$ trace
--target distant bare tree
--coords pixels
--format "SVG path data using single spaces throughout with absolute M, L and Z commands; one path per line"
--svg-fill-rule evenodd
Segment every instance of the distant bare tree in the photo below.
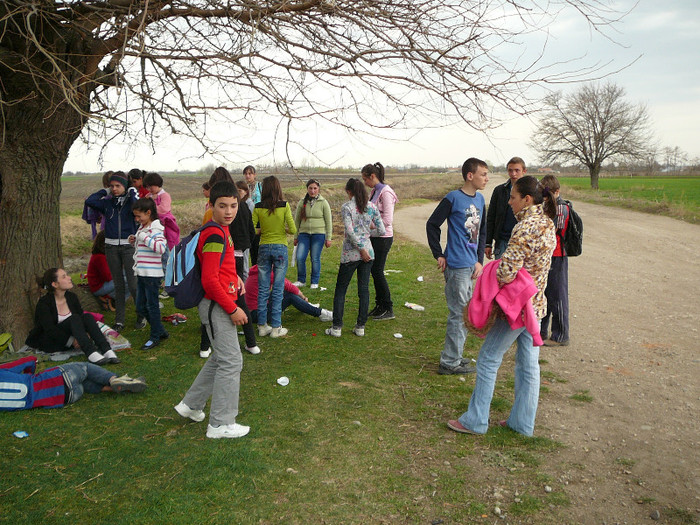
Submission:
M 682 167 L 688 160 L 688 154 L 679 147 L 675 147 L 666 147 L 663 149 L 664 165 L 667 169 L 674 172 L 678 172 L 680 167 Z
M 71 145 L 81 135 L 90 142 L 150 137 L 154 149 L 164 135 L 190 135 L 214 153 L 229 140 L 212 119 L 254 131 L 258 117 L 276 115 L 285 144 L 294 143 L 293 122 L 320 121 L 351 130 L 438 125 L 459 121 L 480 130 L 493 125 L 494 106 L 522 114 L 530 109 L 527 88 L 541 81 L 578 79 L 591 71 L 568 64 L 543 64 L 540 57 L 522 60 L 522 40 L 545 28 L 564 9 L 572 8 L 595 30 L 603 30 L 619 15 L 608 8 L 609 0 L 122 0 L 3 0 L 0 4 L 0 328 L 22 339 L 30 324 L 36 294 L 31 285 L 34 276 L 46 268 L 60 264 L 59 203 L 61 173 Z
M 588 167 L 592 188 L 598 189 L 599 174 L 604 162 L 643 160 L 648 157 L 648 150 L 651 144 L 648 113 L 645 106 L 632 104 L 624 100 L 625 90 L 611 82 L 601 85 L 589 84 L 568 95 L 557 93 L 548 96 L 544 102 L 545 107 L 530 144 L 539 154 L 540 161 L 544 164 L 559 161 L 565 163 L 577 162 Z

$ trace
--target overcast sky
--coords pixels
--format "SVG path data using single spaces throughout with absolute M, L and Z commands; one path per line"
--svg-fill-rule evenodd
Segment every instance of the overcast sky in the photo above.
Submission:
M 633 9 L 605 38 L 589 29 L 578 15 L 562 16 L 550 29 L 550 43 L 547 59 L 554 60 L 585 56 L 587 62 L 612 63 L 608 71 L 629 66 L 607 78 L 626 89 L 628 102 L 647 104 L 657 141 L 662 146 L 681 147 L 692 159 L 700 156 L 700 0 L 672 0 L 665 2 L 654 0 L 623 0 L 616 3 L 621 11 Z M 499 165 L 514 155 L 523 156 L 527 162 L 536 163 L 536 154 L 526 146 L 535 124 L 531 119 L 519 117 L 486 136 L 469 130 L 456 128 L 426 130 L 404 135 L 409 140 L 383 141 L 370 136 L 350 137 L 325 130 L 309 130 L 307 144 L 310 150 L 319 152 L 316 159 L 300 153 L 294 161 L 312 160 L 316 165 L 353 166 L 379 161 L 387 165 L 408 165 L 458 166 L 468 157 L 475 156 Z M 240 164 L 285 161 L 282 150 L 277 150 L 276 157 L 247 158 L 244 144 L 238 148 L 239 154 L 223 161 L 201 156 L 201 147 L 179 139 L 163 141 L 154 156 L 149 147 L 113 144 L 106 150 L 104 165 L 98 162 L 99 147 L 87 149 L 80 141 L 74 145 L 64 170 L 89 172 L 137 167 L 148 170 L 159 171 L 196 169 L 212 162 L 234 167 Z M 252 140 L 258 143 L 270 142 L 273 130 L 260 129 Z M 566 91 L 577 89 L 574 84 L 553 87 Z

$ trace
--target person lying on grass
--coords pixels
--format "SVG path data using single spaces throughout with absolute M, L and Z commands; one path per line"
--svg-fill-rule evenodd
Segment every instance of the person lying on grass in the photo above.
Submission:
M 36 408 L 59 408 L 71 403 L 75 403 L 86 393 L 115 392 L 141 392 L 148 388 L 144 377 L 134 379 L 126 375 L 119 377 L 115 374 L 97 365 L 87 362 L 76 362 L 59 365 L 37 373 L 36 368 L 37 360 L 36 356 L 27 356 L 11 362 L 0 364 L 0 411 L 12 411 Z

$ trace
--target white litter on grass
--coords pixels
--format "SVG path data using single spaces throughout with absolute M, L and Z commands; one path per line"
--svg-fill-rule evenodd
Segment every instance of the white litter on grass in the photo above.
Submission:
M 395 333 L 394 336 L 395 338 L 400 339 L 403 337 L 401 333 Z
M 417 281 L 421 282 L 425 281 L 424 280 L 423 276 L 418 276 L 417 279 Z
M 404 306 L 410 309 L 417 311 L 424 311 L 425 307 L 418 304 L 409 302 L 405 302 Z
M 321 291 L 325 291 L 328 289 L 325 287 L 320 287 L 319 290 Z
M 16 437 L 20 439 L 28 437 L 30 435 L 25 431 L 16 431 L 12 434 Z
M 403 271 L 401 270 L 389 269 L 385 269 L 384 271 L 384 275 L 386 275 L 390 273 L 403 273 Z
M 285 376 L 283 376 L 277 379 L 277 383 L 281 386 L 287 386 L 289 383 L 289 378 Z

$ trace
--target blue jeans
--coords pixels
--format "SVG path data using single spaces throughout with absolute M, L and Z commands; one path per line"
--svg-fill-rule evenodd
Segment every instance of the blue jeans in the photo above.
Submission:
M 264 305 L 270 301 L 270 314 L 269 324 L 273 327 L 281 327 L 282 304 L 284 288 L 284 281 L 288 265 L 288 247 L 284 244 L 261 244 L 258 251 L 259 291 L 258 296 L 258 305 Z M 263 308 L 258 311 L 258 325 L 268 324 L 268 310 Z M 273 271 L 274 279 L 270 292 L 270 275 Z
M 452 268 L 448 266 L 444 271 L 445 285 L 445 294 L 448 310 L 448 314 L 444 346 L 440 358 L 440 363 L 448 367 L 454 367 L 460 364 L 463 354 L 464 346 L 467 336 L 467 331 L 464 325 L 463 312 L 472 296 L 472 281 L 473 267 L 461 268 Z
M 158 295 L 161 277 L 153 277 L 137 276 L 136 314 L 146 318 L 150 325 L 150 339 L 155 342 L 159 341 L 162 337 L 168 335 L 161 321 Z
M 502 254 L 503 254 L 507 247 L 509 240 L 495 240 L 494 257 L 494 259 L 500 259 Z
M 77 362 L 64 364 L 59 366 L 61 370 L 68 393 L 67 400 L 68 404 L 77 402 L 85 393 L 100 393 L 103 387 L 109 385 L 109 380 L 117 375 L 97 365 L 87 362 Z
M 318 284 L 320 279 L 321 263 L 321 254 L 326 238 L 326 234 L 317 234 L 299 233 L 296 256 L 297 268 L 297 278 L 299 282 L 306 283 L 306 259 L 310 250 L 311 256 L 311 284 Z
M 100 287 L 101 288 L 92 294 L 96 297 L 108 296 L 113 298 L 115 289 L 114 282 L 112 279 L 112 281 L 106 282 Z
M 305 314 L 315 317 L 319 317 L 321 314 L 321 308 L 315 307 L 297 295 L 286 291 L 284 291 L 282 306 L 282 312 L 289 306 L 293 306 L 298 310 Z M 257 309 L 250 312 L 250 317 L 253 323 L 257 323 L 258 317 L 258 311 Z M 270 303 L 268 303 L 268 317 L 270 314 Z
M 343 326 L 343 320 L 346 292 L 355 270 L 357 270 L 357 280 L 359 304 L 359 308 L 356 325 L 364 327 L 368 318 L 369 308 L 369 282 L 373 261 L 365 262 L 359 260 L 340 264 L 335 288 L 333 306 L 333 327 L 340 328 Z
M 543 340 L 547 339 L 550 322 L 551 318 L 551 339 L 557 342 L 569 342 L 569 310 L 568 287 L 568 257 L 552 257 L 545 294 L 547 301 L 547 312 L 541 323 L 540 333 Z
M 517 345 L 515 360 L 515 398 L 507 423 L 510 428 L 527 436 L 533 436 L 540 386 L 539 347 L 534 347 L 532 336 L 524 327 L 513 331 L 505 320 L 497 318 L 495 324 L 488 333 L 480 350 L 476 366 L 476 382 L 469 404 L 468 410 L 458 419 L 463 426 L 477 433 L 487 433 L 490 406 L 493 395 L 497 373 L 504 355 L 516 339 Z
M 393 304 L 389 287 L 384 271 L 387 257 L 393 243 L 393 237 L 370 237 L 374 252 L 375 257 L 371 272 L 374 283 L 375 291 L 375 304 L 382 310 L 393 310 Z

